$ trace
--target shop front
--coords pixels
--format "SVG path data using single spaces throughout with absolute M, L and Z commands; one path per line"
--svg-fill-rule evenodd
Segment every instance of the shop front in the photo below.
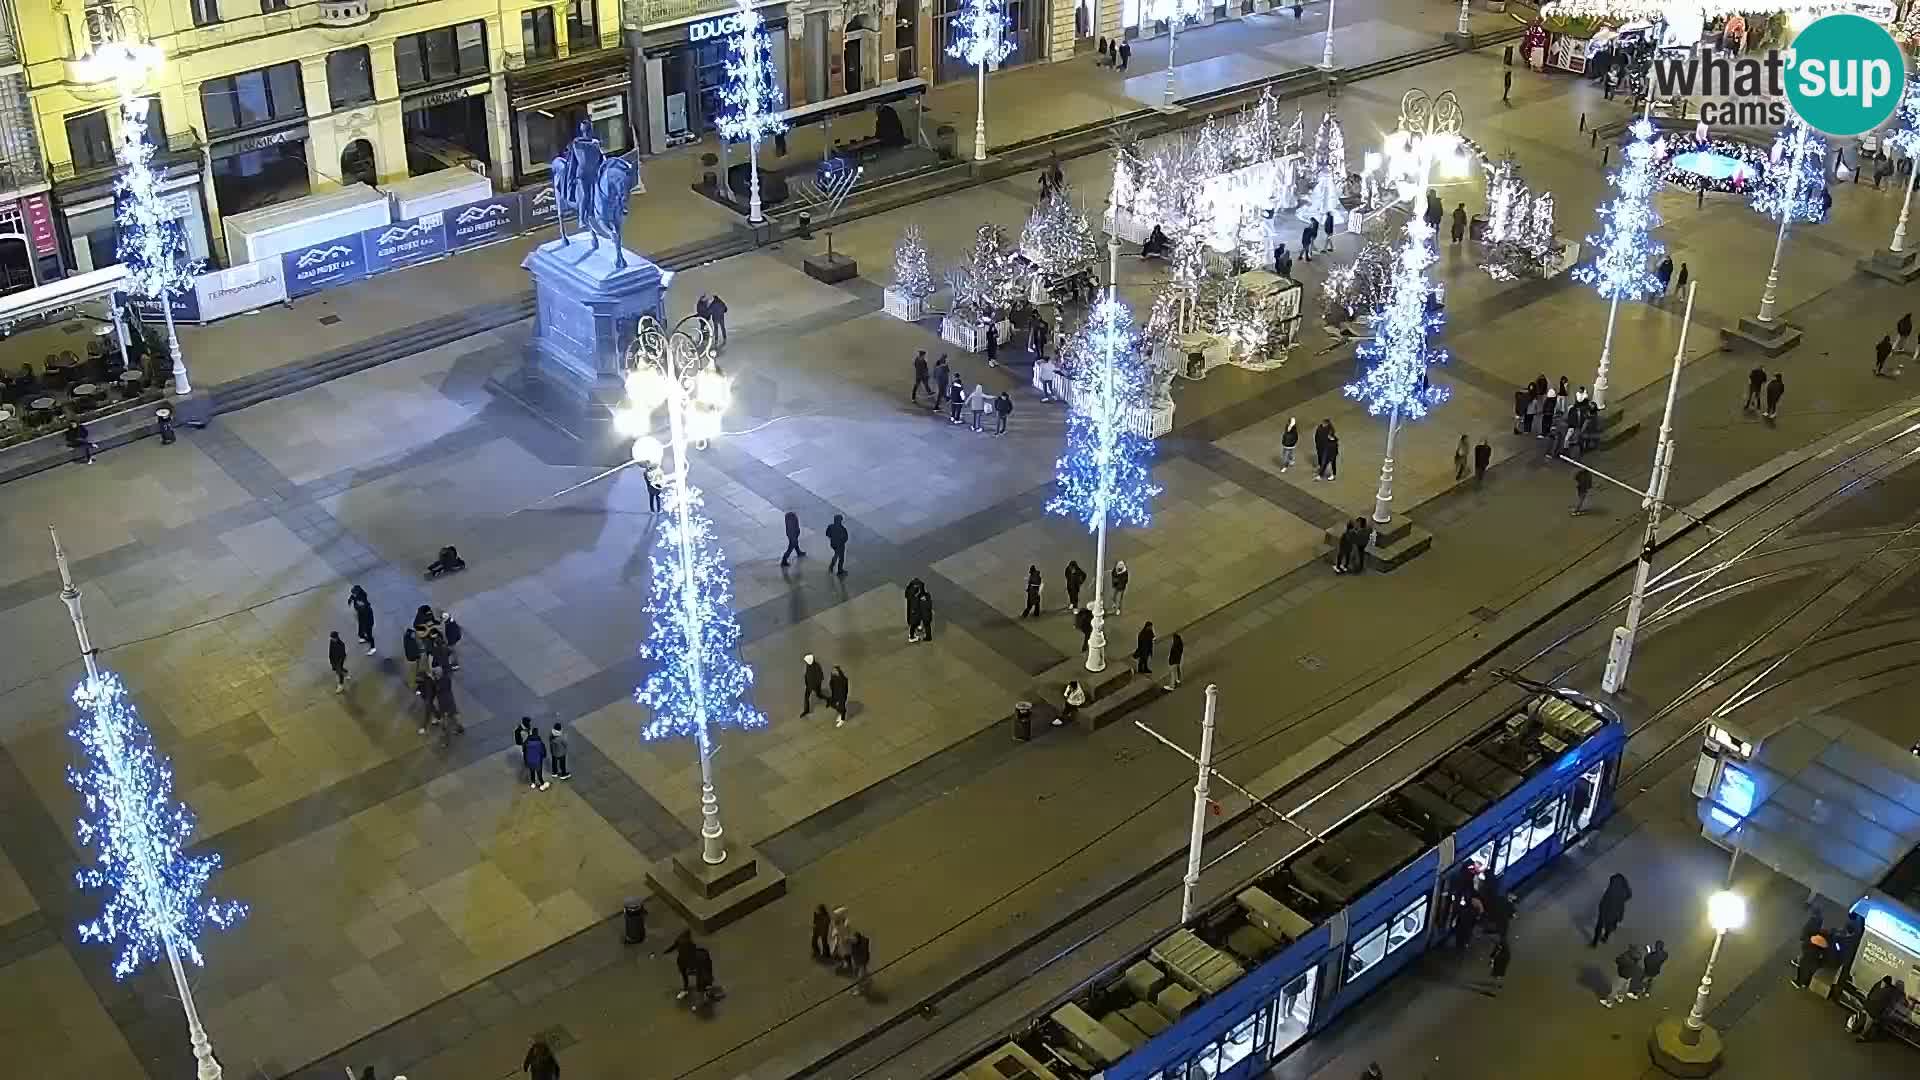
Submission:
M 41 281 L 61 277 L 59 241 L 54 223 L 50 194 L 42 192 L 0 205 L 0 294 L 8 294 L 37 286 Z
M 484 173 L 492 163 L 489 149 L 487 104 L 490 81 L 484 78 L 464 84 L 402 95 L 403 129 L 409 175 L 417 176 L 453 167 L 468 167 Z
M 609 155 L 623 154 L 635 146 L 633 110 L 629 106 L 627 57 L 622 50 L 605 50 L 592 56 L 591 61 L 547 70 L 508 75 L 507 87 L 515 150 L 514 175 L 517 187 L 546 181 L 553 159 L 562 154 L 582 123 L 589 124 Z
M 713 130 L 721 110 L 730 40 L 738 28 L 738 15 L 730 12 L 693 19 L 649 30 L 642 37 L 642 51 L 646 62 L 647 123 L 653 149 L 657 152 L 673 145 L 693 141 Z M 787 86 L 788 32 L 785 5 L 762 6 L 776 85 Z
M 1001 65 L 1001 70 L 1047 59 L 1047 28 L 1049 24 L 1049 0 L 1006 0 L 1005 7 L 1008 28 L 1006 39 L 1014 48 Z M 947 51 L 954 42 L 956 29 L 963 21 L 968 0 L 927 0 L 935 13 L 933 28 L 935 51 L 938 57 L 936 82 L 942 83 L 975 77 L 975 68 L 964 60 L 953 56 Z
M 54 185 L 52 197 L 72 248 L 72 271 L 81 274 L 118 264 L 115 210 L 114 176 L 106 175 Z M 166 215 L 179 222 L 190 260 L 207 261 L 210 253 L 207 201 L 195 155 L 165 162 L 158 185 Z M 29 216 L 29 237 L 36 235 Z
M 308 161 L 308 126 L 304 119 L 269 130 L 253 130 L 209 143 L 209 152 L 217 202 L 223 216 L 242 213 L 303 197 L 311 192 L 311 174 Z

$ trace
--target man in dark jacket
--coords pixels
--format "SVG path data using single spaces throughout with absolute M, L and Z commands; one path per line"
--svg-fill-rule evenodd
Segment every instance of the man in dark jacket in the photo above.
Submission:
M 833 553 L 827 569 L 841 577 L 846 576 L 845 559 L 849 533 L 844 524 L 842 515 L 835 514 L 830 524 L 824 531 Z
M 336 630 L 330 633 L 328 649 L 330 667 L 336 677 L 336 693 L 343 693 L 345 683 L 349 678 L 346 666 L 346 646 Z
M 76 421 L 71 423 L 66 432 L 66 445 L 76 453 L 77 460 L 84 464 L 92 464 L 98 446 L 92 441 L 85 425 Z
M 932 399 L 929 407 L 936 412 L 941 409 L 946 393 L 946 389 L 951 380 L 950 368 L 945 354 L 941 354 L 934 366 L 931 378 Z
M 457 648 L 463 637 L 463 629 L 451 615 L 450 611 L 442 612 L 442 634 L 445 642 L 446 664 L 449 671 L 456 671 L 460 669 L 457 653 Z
M 841 667 L 837 665 L 833 668 L 828 685 L 828 702 L 837 712 L 836 727 L 843 726 L 846 720 L 849 694 L 849 680 Z
M 826 693 L 826 675 L 824 669 L 817 661 L 813 654 L 805 654 L 804 659 L 804 675 L 803 717 L 809 714 L 812 700 L 817 696 L 824 702 L 831 703 Z
M 1765 418 L 1769 420 L 1776 420 L 1780 400 L 1784 396 L 1785 387 L 1783 373 L 1776 371 L 1765 389 L 1766 408 Z
M 1629 944 L 1616 958 L 1612 986 L 1608 995 L 1600 1001 L 1603 1006 L 1611 1008 L 1627 998 L 1634 983 L 1642 977 L 1643 970 L 1639 945 Z
M 1077 560 L 1070 560 L 1065 569 L 1063 577 L 1069 603 L 1068 611 L 1077 611 L 1080 607 L 1080 591 L 1087 579 L 1085 571 L 1079 567 Z
M 909 582 L 904 591 L 905 618 L 908 630 L 908 643 L 916 643 L 920 638 L 920 622 L 919 595 L 925 584 L 920 579 L 916 578 Z
M 930 592 L 923 583 L 918 598 L 919 619 L 922 641 L 931 641 L 933 636 L 934 607 Z
M 787 544 L 780 563 L 783 568 L 789 566 L 789 558 L 793 556 L 804 558 L 806 554 L 799 546 L 801 527 L 797 513 L 790 510 L 784 514 L 784 522 Z
M 1750 371 L 1747 393 L 1743 407 L 1744 410 L 1759 410 L 1762 405 L 1762 397 L 1767 381 L 1767 374 L 1763 368 L 1757 367 Z
M 1627 904 L 1633 894 L 1626 877 L 1619 873 L 1613 873 L 1599 903 L 1595 927 L 1589 947 L 1596 947 L 1607 940 L 1623 919 Z
M 1091 608 L 1081 607 L 1075 615 L 1075 627 L 1082 635 L 1082 652 L 1085 653 L 1088 649 L 1094 620 Z
M 719 294 L 715 293 L 710 300 L 708 315 L 714 327 L 718 345 L 724 347 L 728 340 L 728 330 L 726 322 L 728 307 Z
M 1354 522 L 1350 520 L 1346 525 L 1338 543 L 1336 554 L 1335 566 L 1336 574 L 1346 574 L 1355 540 L 1356 528 Z
M 828 944 L 828 938 L 831 921 L 830 913 L 824 904 L 818 904 L 812 914 L 810 944 L 810 953 L 815 960 L 824 962 L 832 959 Z
M 1041 615 L 1041 597 L 1043 586 L 1043 578 L 1036 565 L 1030 565 L 1025 584 L 1025 603 L 1020 618 L 1035 617 Z
M 1476 486 L 1482 484 L 1487 470 L 1490 465 L 1491 447 L 1484 435 L 1474 449 L 1474 469 Z
M 1000 436 L 1006 434 L 1008 418 L 1013 410 L 1013 400 L 1008 392 L 1002 391 L 994 400 L 993 406 L 996 417 L 996 425 L 995 436 Z
M 924 388 L 932 395 L 937 397 L 933 387 L 929 380 L 929 369 L 925 350 L 919 350 L 913 359 L 912 364 L 914 379 L 910 400 L 917 405 L 919 392 Z
M 1669 955 L 1662 940 L 1657 939 L 1652 947 L 1642 959 L 1642 975 L 1640 983 L 1636 990 L 1636 996 L 1645 996 L 1650 994 L 1654 982 L 1662 970 Z
M 1143 674 L 1151 674 L 1150 666 L 1155 640 L 1152 622 L 1148 620 L 1142 627 L 1138 637 L 1134 657 L 1137 663 L 1136 672 Z

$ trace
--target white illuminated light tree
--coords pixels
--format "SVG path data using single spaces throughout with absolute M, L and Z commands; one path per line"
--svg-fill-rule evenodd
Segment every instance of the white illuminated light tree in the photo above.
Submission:
M 764 223 L 758 167 L 758 149 L 762 139 L 784 132 L 788 126 L 778 117 L 784 98 L 778 82 L 778 70 L 771 57 L 771 40 L 762 17 L 752 6 L 752 0 L 739 0 L 735 17 L 739 28 L 730 40 L 726 82 L 722 90 L 723 109 L 716 123 L 723 138 L 748 141 L 750 151 L 749 221 L 754 224 Z
M 1445 321 L 1439 311 L 1428 306 L 1432 291 L 1425 269 L 1437 259 L 1433 243 L 1435 234 L 1417 214 L 1409 218 L 1405 240 L 1398 252 L 1390 297 L 1386 305 L 1373 313 L 1371 320 L 1376 336 L 1360 347 L 1361 359 L 1372 361 L 1363 378 L 1342 388 L 1347 397 L 1363 402 L 1372 416 L 1388 416 L 1388 433 L 1372 520 L 1383 526 L 1391 521 L 1393 450 L 1401 420 L 1420 420 L 1434 407 L 1448 400 L 1448 389 L 1428 382 L 1428 368 L 1446 362 L 1445 351 L 1429 344 L 1430 337 Z
M 1903 254 L 1905 245 L 1907 224 L 1916 177 L 1920 177 L 1920 133 L 1920 77 L 1910 77 L 1906 82 L 1903 96 L 1892 126 L 1884 140 L 1896 154 L 1906 159 L 1909 165 L 1909 175 L 1898 218 L 1890 243 L 1890 251 L 1895 254 Z M 1915 4 L 1912 10 L 1920 13 L 1920 4 Z
M 713 367 L 712 330 L 696 315 L 668 332 L 650 317 L 644 317 L 629 352 L 628 405 L 614 415 L 619 431 L 636 439 L 631 453 L 636 463 L 658 463 L 671 448 L 672 467 L 667 486 L 668 519 L 657 538 L 651 557 L 651 582 L 645 607 L 651 625 L 640 651 L 652 667 L 634 697 L 651 712 L 640 733 L 643 742 L 684 736 L 697 742 L 701 772 L 702 861 L 714 866 L 727 859 L 712 771 L 715 728 L 764 728 L 768 721 L 750 702 L 754 675 L 738 653 L 740 629 L 734 610 L 730 572 L 710 521 L 701 511 L 701 493 L 688 482 L 689 449 L 720 434 L 720 419 L 730 399 L 729 381 Z M 649 435 L 654 411 L 666 409 L 670 442 L 664 446 Z
M 1162 490 L 1151 482 L 1149 468 L 1154 453 L 1153 442 L 1135 427 L 1150 405 L 1151 386 L 1144 346 L 1129 310 L 1110 287 L 1107 298 L 1095 307 L 1076 352 L 1073 374 L 1075 382 L 1065 450 L 1056 465 L 1057 494 L 1046 504 L 1049 512 L 1082 520 L 1096 536 L 1092 631 L 1088 641 L 1087 670 L 1098 673 L 1106 668 L 1105 612 L 1104 608 L 1106 536 L 1109 524 L 1141 526 L 1148 524 L 1150 500 Z
M 1633 140 L 1626 148 L 1622 167 L 1608 178 L 1618 194 L 1598 211 L 1603 223 L 1601 233 L 1586 240 L 1598 253 L 1592 265 L 1575 269 L 1574 279 L 1593 286 L 1609 303 L 1609 313 L 1593 390 L 1595 408 L 1604 408 L 1609 387 L 1611 347 L 1619 306 L 1623 300 L 1640 300 L 1664 291 L 1653 269 L 1665 247 L 1650 236 L 1660 220 L 1652 205 L 1652 197 L 1662 184 L 1664 150 L 1650 121 L 1642 117 L 1631 126 Z
M 1043 279 L 1057 280 L 1093 268 L 1098 256 L 1098 246 L 1091 223 L 1074 205 L 1069 195 L 1063 191 L 1056 191 L 1038 205 L 1031 214 L 1021 236 L 1020 251 L 1033 265 Z
M 159 753 L 117 675 L 99 670 L 75 585 L 57 535 L 51 531 L 56 563 L 63 583 L 61 595 L 74 626 L 87 676 L 72 696 L 83 715 L 69 733 L 84 752 L 85 764 L 68 768 L 67 780 L 83 799 L 77 834 L 82 846 L 93 850 L 93 860 L 75 873 L 78 886 L 105 894 L 99 915 L 78 927 L 81 940 L 117 947 L 113 976 L 123 980 L 150 962 L 165 959 L 185 1014 L 198 1080 L 221 1080 L 222 1071 L 195 1006 L 184 965 L 205 963 L 197 942 L 210 927 L 229 928 L 248 913 L 244 904 L 205 897 L 206 887 L 221 863 L 218 855 L 189 855 L 184 851 L 196 824 L 191 810 L 174 798 L 171 763 Z
M 935 284 L 932 276 L 923 232 L 917 224 L 909 222 L 895 251 L 893 288 L 902 294 L 917 300 L 923 300 L 935 291 Z
M 1163 96 L 1163 109 L 1174 109 L 1176 100 L 1176 73 L 1175 58 L 1178 36 L 1188 17 L 1199 12 L 1200 4 L 1195 0 L 1148 0 L 1144 16 L 1152 20 L 1167 21 L 1169 28 L 1168 56 Z
M 965 61 L 977 68 L 977 94 L 974 157 L 977 162 L 987 159 L 986 121 L 984 100 L 985 74 L 990 67 L 997 68 L 1015 48 L 1006 38 L 1009 22 L 1001 0 L 966 0 L 966 5 L 952 20 L 954 38 L 947 50 L 948 55 Z
M 1771 266 L 1766 279 L 1757 320 L 1763 324 L 1771 324 L 1774 318 L 1781 257 L 1790 225 L 1796 221 L 1810 222 L 1820 220 L 1824 213 L 1820 196 L 1825 183 L 1826 145 L 1823 139 L 1796 116 L 1776 137 L 1767 170 L 1752 200 L 1753 208 L 1779 224 Z
M 1337 224 L 1345 220 L 1346 214 L 1342 201 L 1348 174 L 1348 166 L 1343 129 L 1336 114 L 1330 111 L 1325 114 L 1317 131 L 1308 163 L 1312 185 L 1306 199 L 1296 213 L 1302 221 L 1320 221 L 1331 212 Z

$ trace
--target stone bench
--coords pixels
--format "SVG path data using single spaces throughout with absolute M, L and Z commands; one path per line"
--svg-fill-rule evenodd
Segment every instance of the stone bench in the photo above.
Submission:
M 1076 655 L 1050 671 L 1028 691 L 1028 698 L 1033 704 L 1033 723 L 1038 731 L 1050 726 L 1064 711 L 1064 688 L 1070 680 L 1078 679 L 1088 693 L 1088 702 L 1079 709 L 1074 723 L 1083 731 L 1092 732 L 1114 721 L 1116 714 L 1124 705 L 1137 699 L 1158 685 L 1152 676 L 1140 676 L 1133 669 L 1130 657 L 1111 657 L 1105 671 L 1092 673 L 1085 670 L 1083 657 Z
M 153 391 L 145 398 L 117 404 L 115 410 L 99 416 L 86 416 L 83 421 L 100 455 L 158 431 L 156 413 L 167 401 L 159 392 Z M 46 433 L 0 448 L 0 484 L 32 475 L 75 460 L 77 452 L 66 444 L 64 422 L 48 426 Z

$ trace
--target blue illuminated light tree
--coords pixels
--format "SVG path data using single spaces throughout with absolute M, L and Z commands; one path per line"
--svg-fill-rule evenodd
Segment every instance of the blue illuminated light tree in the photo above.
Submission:
M 1824 139 L 1796 116 L 1776 135 L 1766 172 L 1750 203 L 1754 209 L 1779 223 L 1772 263 L 1766 279 L 1757 320 L 1763 324 L 1771 325 L 1775 312 L 1780 262 L 1790 225 L 1796 221 L 1817 222 L 1826 215 L 1826 169 L 1827 147 Z
M 1370 415 L 1390 418 L 1373 520 L 1381 526 L 1391 521 L 1393 450 L 1400 421 L 1421 419 L 1450 396 L 1448 388 L 1429 383 L 1429 368 L 1447 362 L 1446 351 L 1428 343 L 1445 321 L 1425 272 L 1437 258 L 1433 243 L 1434 231 L 1418 216 L 1409 219 L 1405 241 L 1398 250 L 1388 302 L 1369 317 L 1375 336 L 1359 347 L 1360 358 L 1371 363 L 1362 378 L 1342 388 L 1347 397 L 1364 403 Z
M 985 74 L 989 68 L 997 68 L 1015 49 L 1007 39 L 1009 20 L 1002 0 L 966 0 L 965 5 L 951 21 L 953 38 L 946 51 L 948 55 L 976 67 L 977 83 L 975 159 L 983 162 L 987 157 L 986 125 L 984 106 Z
M 1594 406 L 1604 409 L 1609 386 L 1610 350 L 1619 307 L 1622 300 L 1637 301 L 1665 292 L 1654 268 L 1666 250 L 1650 234 L 1661 222 L 1651 200 L 1663 183 L 1663 147 L 1651 122 L 1643 118 L 1631 125 L 1632 140 L 1625 149 L 1623 165 L 1608 178 L 1618 194 L 1599 210 L 1603 229 L 1585 241 L 1598 252 L 1592 265 L 1575 268 L 1573 278 L 1592 287 L 1609 302 L 1608 320 L 1593 390 Z
M 1894 154 L 1907 162 L 1909 175 L 1901 209 L 1890 244 L 1890 252 L 1896 255 L 1904 254 L 1907 221 L 1916 177 L 1920 177 L 1920 169 L 1913 166 L 1920 155 L 1920 75 L 1907 79 L 1901 103 L 1883 141 Z M 1916 5 L 1915 10 L 1920 12 L 1920 5 Z
M 128 272 L 128 280 L 135 294 L 158 303 L 166 328 L 176 394 L 184 396 L 192 392 L 174 321 L 172 298 L 191 290 L 200 265 L 186 257 L 183 228 L 168 212 L 159 188 L 159 176 L 151 166 L 154 148 L 147 136 L 146 115 L 150 99 L 129 94 L 122 97 L 121 143 L 117 154 L 123 166 L 116 193 L 116 252 Z
M 1096 537 L 1092 631 L 1086 665 L 1090 672 L 1105 668 L 1104 602 L 1106 534 L 1109 524 L 1139 526 L 1148 524 L 1151 499 L 1162 491 L 1150 480 L 1153 440 L 1139 430 L 1151 407 L 1151 379 L 1144 344 L 1128 308 L 1110 294 L 1092 311 L 1079 351 L 1085 360 L 1073 374 L 1073 394 L 1065 450 L 1056 463 L 1057 492 L 1045 508 L 1052 513 L 1081 520 Z
M 722 92 L 723 108 L 716 125 L 725 139 L 748 142 L 750 150 L 750 183 L 749 220 L 755 224 L 764 223 L 757 161 L 761 140 L 788 130 L 779 115 L 785 97 L 778 81 L 779 71 L 772 58 L 770 37 L 764 19 L 748 0 L 740 0 L 734 17 L 739 27 L 730 40 L 725 82 Z
M 82 610 L 80 591 L 74 584 L 56 532 L 50 527 L 54 556 L 63 586 L 60 595 L 72 621 L 87 676 L 72 696 L 82 715 L 69 732 L 84 753 L 84 763 L 68 768 L 68 781 L 81 796 L 82 810 L 76 829 L 82 846 L 93 850 L 92 861 L 75 872 L 79 887 L 105 894 L 98 916 L 77 926 L 81 940 L 115 947 L 114 978 L 123 979 L 161 957 L 166 960 L 185 1016 L 198 1080 L 221 1080 L 222 1070 L 198 1015 L 184 963 L 204 964 L 198 943 L 209 927 L 229 928 L 248 913 L 243 904 L 206 897 L 206 887 L 221 861 L 217 854 L 188 855 L 184 849 L 195 829 L 192 811 L 174 798 L 171 763 L 157 751 L 118 677 L 99 669 Z

